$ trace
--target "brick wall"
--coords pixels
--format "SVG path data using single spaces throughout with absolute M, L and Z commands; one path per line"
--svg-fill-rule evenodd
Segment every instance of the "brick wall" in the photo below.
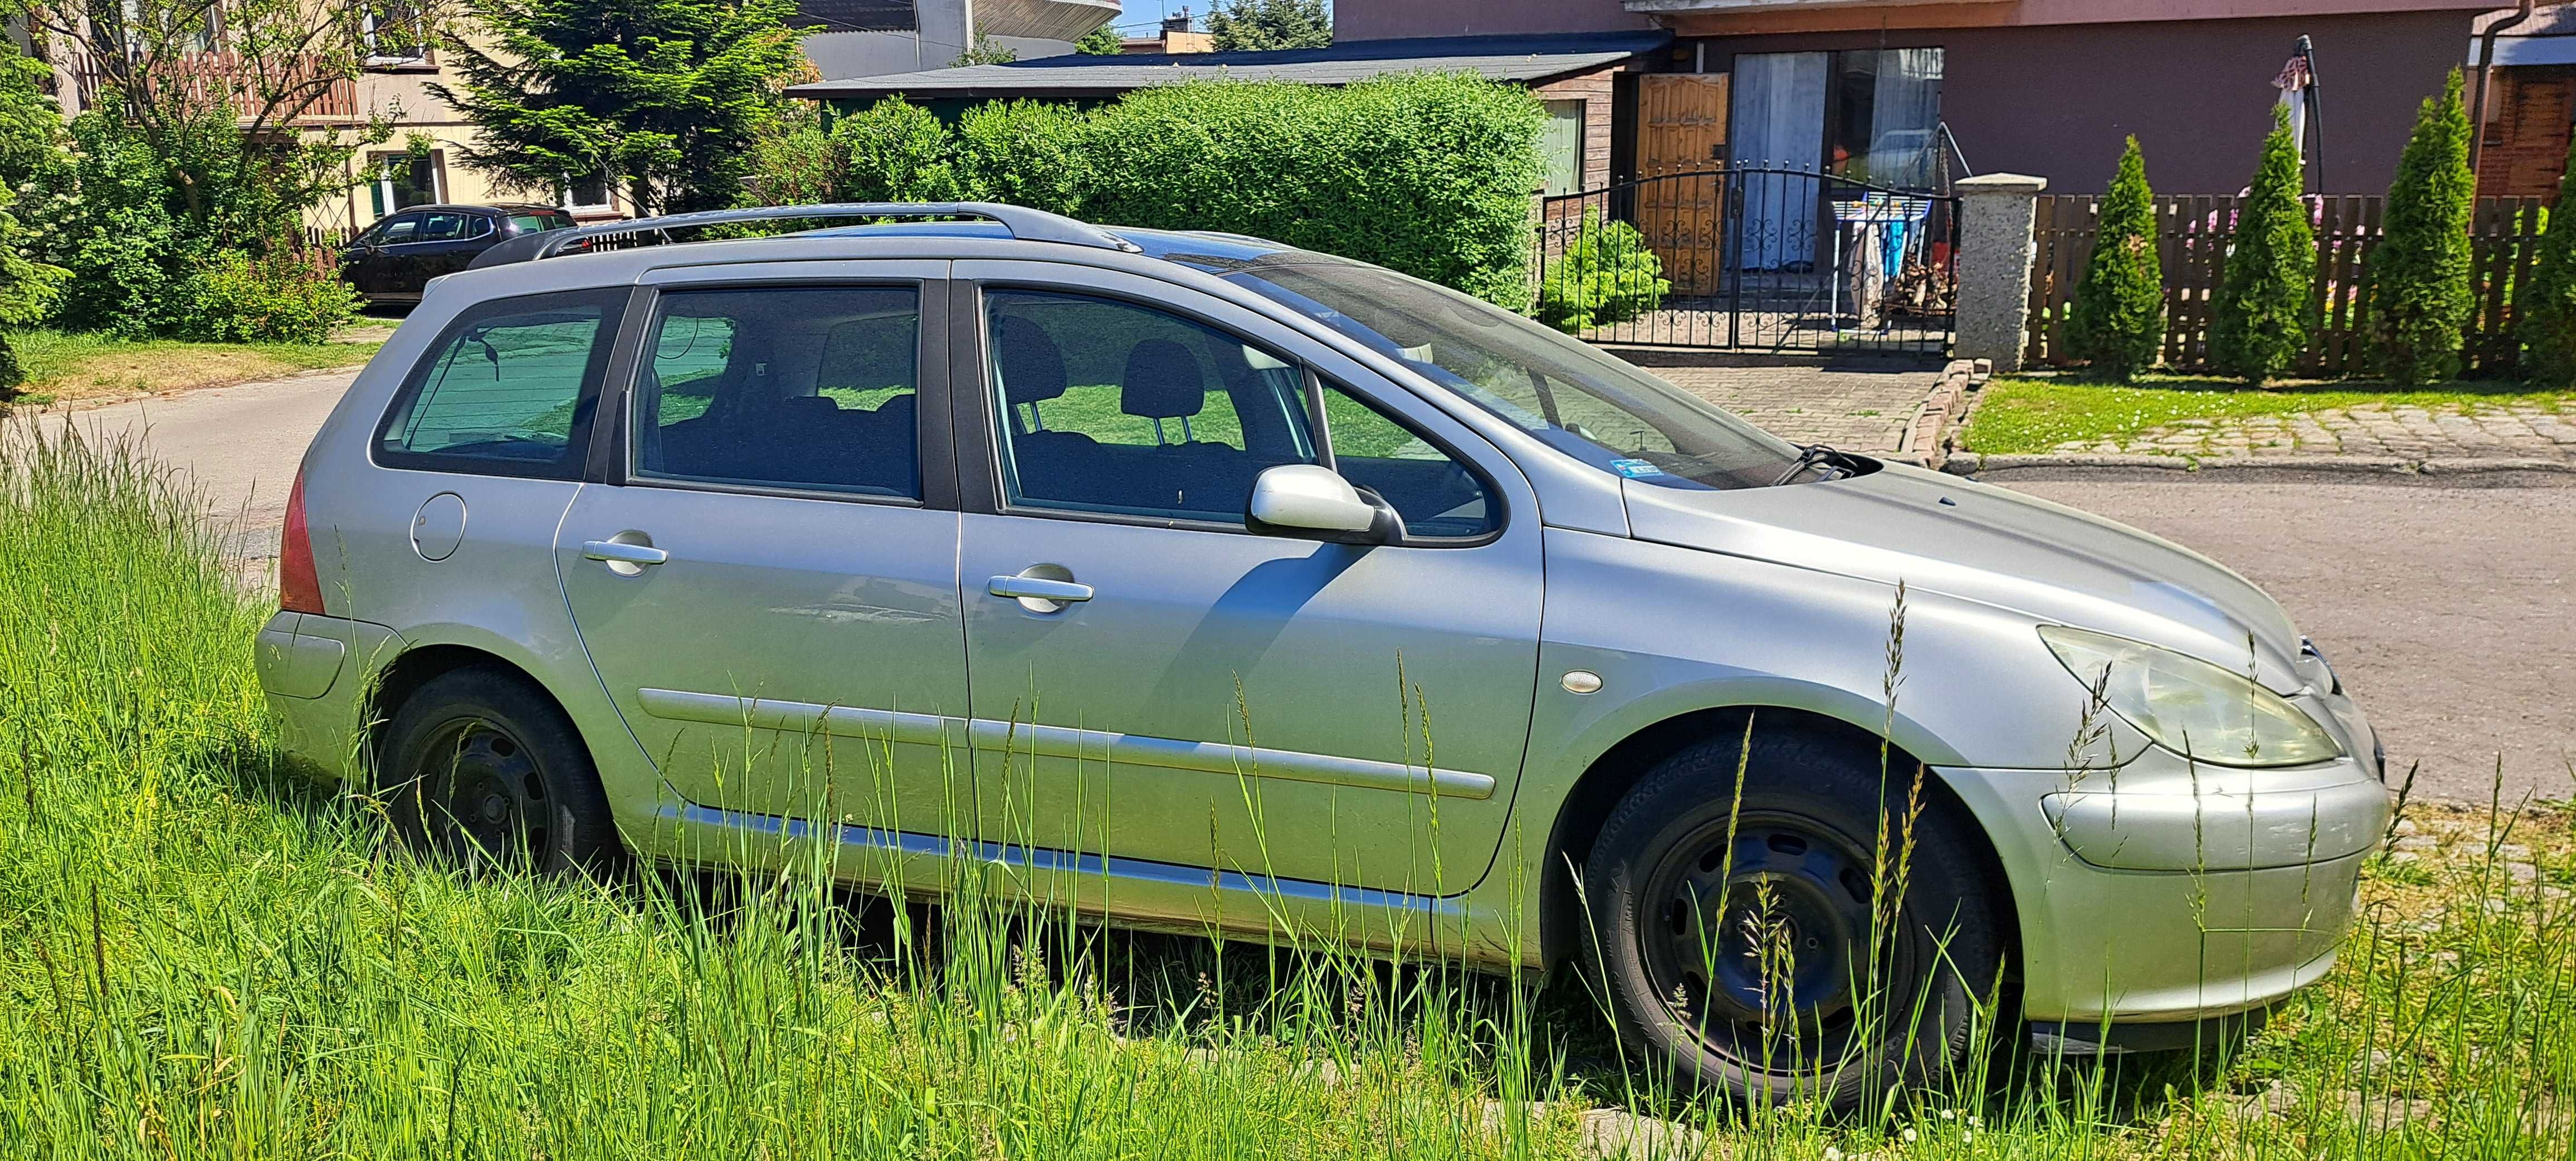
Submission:
M 2480 160 L 2479 195 L 2489 197 L 2553 197 L 2558 189 L 2569 148 L 2572 122 L 2576 122 L 2576 66 L 2523 66 L 2497 69 L 2489 99 L 2491 110 Z

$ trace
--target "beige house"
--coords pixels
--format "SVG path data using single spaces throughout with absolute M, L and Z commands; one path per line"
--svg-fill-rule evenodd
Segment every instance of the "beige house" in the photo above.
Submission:
M 379 113 L 394 121 L 394 139 L 358 152 L 349 165 L 353 187 L 308 211 L 306 224 L 325 231 L 361 229 L 383 216 L 414 206 L 435 203 L 535 202 L 561 205 L 583 221 L 631 217 L 628 200 L 616 183 L 597 179 L 549 189 L 505 189 L 463 163 L 464 150 L 477 129 L 461 112 L 432 94 L 430 83 L 460 83 L 437 47 L 389 34 L 378 36 L 371 17 L 365 26 L 367 55 L 357 76 L 334 78 L 325 93 L 285 125 L 300 134 L 355 136 Z M 80 44 L 59 40 L 48 57 L 55 65 L 56 94 L 68 118 L 97 102 L 104 77 Z M 181 55 L 165 69 L 175 83 L 195 87 L 241 89 L 244 66 L 237 54 L 217 48 Z M 372 168 L 380 174 L 372 181 L 357 180 Z M 424 154 L 411 149 L 415 142 L 428 145 Z

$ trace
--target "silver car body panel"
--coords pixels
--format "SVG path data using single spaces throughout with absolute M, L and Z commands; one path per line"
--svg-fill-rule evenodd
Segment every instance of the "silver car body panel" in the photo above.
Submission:
M 1548 836 L 1601 757 L 1644 728 L 1713 707 L 1819 715 L 1886 738 L 1954 793 L 1989 837 L 2015 906 L 2025 1015 L 2047 1020 L 2175 1020 L 2263 1005 L 2323 973 L 2387 809 L 2367 723 L 2271 601 L 2223 567 L 2147 535 L 2012 493 L 1901 467 L 1799 487 L 1701 492 L 1622 482 L 1271 299 L 1172 260 L 950 227 L 646 247 L 475 270 L 441 279 L 341 401 L 305 459 L 306 507 L 329 614 L 280 614 L 256 653 L 291 750 L 350 774 L 376 676 L 407 649 L 469 647 L 520 667 L 554 694 L 590 745 L 629 845 L 649 855 L 779 864 L 823 840 L 843 875 L 905 891 L 978 872 L 1146 925 L 1275 934 L 1285 920 L 1375 947 L 1425 947 L 1490 965 L 1538 966 Z M 370 461 L 372 430 L 405 375 L 458 313 L 495 297 L 579 289 L 851 278 L 856 263 L 1143 296 L 1306 361 L 1457 448 L 1499 488 L 1509 515 L 1500 538 L 1476 548 L 1353 548 L 1211 530 L 912 505 L 400 470 Z M 2101 713 L 2034 632 L 2047 623 L 2077 624 L 2203 657 L 2290 696 L 2342 742 L 2342 759 L 2288 770 L 2197 768 Z M 817 799 L 656 767 L 683 746 L 738 752 L 742 772 L 786 749 Z M 1056 614 L 988 593 L 987 579 L 1059 564 L 1096 595 Z M 470 512 L 456 549 L 436 561 L 411 543 L 414 514 L 441 492 Z M 1328 828 L 1336 855 L 1273 864 L 1248 820 L 1256 809 L 1271 830 Z M 581 547 L 631 529 L 672 555 L 628 578 Z M 1901 678 L 1887 697 L 1888 618 L 1900 581 L 1907 595 Z M 861 629 L 905 644 L 854 658 Z M 974 800 L 983 777 L 1020 788 Z M 981 393 L 965 363 L 951 391 Z

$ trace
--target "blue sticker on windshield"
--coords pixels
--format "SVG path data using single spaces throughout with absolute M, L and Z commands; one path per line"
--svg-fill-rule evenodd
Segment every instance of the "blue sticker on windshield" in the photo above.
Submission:
M 1636 479 L 1641 478 L 1660 477 L 1669 474 L 1644 459 L 1618 459 L 1610 462 L 1609 467 L 1624 478 Z

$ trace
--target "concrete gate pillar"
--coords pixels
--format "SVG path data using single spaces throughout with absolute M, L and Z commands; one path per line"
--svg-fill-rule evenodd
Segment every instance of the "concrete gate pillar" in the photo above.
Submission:
M 1957 259 L 1958 292 L 1956 302 L 1955 357 L 1991 361 L 1995 371 L 2018 371 L 2028 342 L 2028 316 L 2032 269 L 2035 258 L 2035 198 L 2047 187 L 2045 178 L 2014 174 L 1992 174 L 1959 180 L 1954 187 L 1960 198 L 1961 225 Z

